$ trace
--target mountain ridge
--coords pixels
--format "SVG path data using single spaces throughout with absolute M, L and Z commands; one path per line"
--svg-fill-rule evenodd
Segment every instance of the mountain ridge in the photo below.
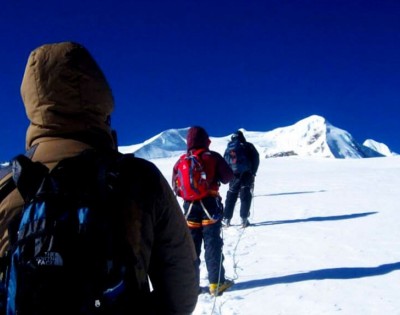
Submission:
M 260 158 L 271 158 L 289 156 L 333 158 L 359 158 L 382 157 L 394 156 L 399 154 L 394 152 L 385 144 L 371 139 L 367 139 L 362 143 L 356 141 L 350 133 L 343 129 L 334 126 L 322 116 L 316 115 L 312 115 L 298 121 L 292 125 L 281 127 L 268 131 L 249 131 L 242 128 L 237 128 L 244 133 L 247 140 L 255 145 L 260 154 Z M 124 146 L 119 146 L 118 150 L 123 153 L 133 153 L 137 156 L 148 160 L 178 156 L 186 151 L 186 135 L 189 127 L 184 128 L 165 130 L 141 143 Z M 231 134 L 221 137 L 214 137 L 210 135 L 211 143 L 210 148 L 218 152 L 222 155 L 231 136 Z M 0 166 L 7 166 L 10 162 L 3 162 Z
M 255 145 L 259 152 L 261 158 L 266 158 L 288 156 L 294 155 L 304 157 L 345 158 L 363 158 L 393 156 L 398 154 L 391 151 L 387 145 L 371 139 L 365 140 L 362 144 L 356 141 L 350 133 L 333 125 L 323 117 L 318 115 L 311 115 L 289 126 L 281 127 L 268 131 L 248 131 L 242 128 L 239 128 L 244 134 L 247 140 Z M 136 156 L 147 159 L 153 159 L 177 156 L 186 151 L 186 134 L 189 127 L 177 129 L 171 129 L 164 131 L 140 144 L 119 147 L 119 151 L 123 153 L 135 153 Z M 230 135 L 220 137 L 214 137 L 210 136 L 211 142 L 210 148 L 222 154 L 224 152 L 226 145 L 230 139 Z

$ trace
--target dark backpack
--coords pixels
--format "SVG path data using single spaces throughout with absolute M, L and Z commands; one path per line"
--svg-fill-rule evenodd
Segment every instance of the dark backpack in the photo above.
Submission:
M 226 161 L 230 166 L 233 172 L 237 174 L 252 170 L 251 169 L 251 163 L 247 155 L 247 149 L 246 144 L 236 140 L 228 143 L 228 145 L 224 155 Z
M 106 315 L 133 314 L 137 313 L 137 305 L 131 300 L 140 294 L 136 273 L 137 260 L 126 239 L 121 203 L 118 161 L 125 157 L 117 153 L 113 155 L 103 155 L 91 150 L 75 157 L 62 160 L 51 172 L 45 166 L 20 154 L 13 162 L 13 179 L 25 202 L 21 217 L 9 226 L 10 250 L 6 267 L 3 271 L 2 283 L 5 289 L 3 293 L 7 301 L 5 314 L 10 315 L 16 314 L 21 315 L 33 314 L 38 315 L 62 314 L 87 315 L 102 314 Z
M 206 174 L 201 156 L 205 151 L 205 149 L 200 149 L 189 153 L 181 155 L 178 161 L 177 166 L 177 173 L 175 179 L 175 191 L 177 195 L 187 201 L 193 201 L 200 200 L 207 196 L 209 192 L 209 185 L 207 181 Z

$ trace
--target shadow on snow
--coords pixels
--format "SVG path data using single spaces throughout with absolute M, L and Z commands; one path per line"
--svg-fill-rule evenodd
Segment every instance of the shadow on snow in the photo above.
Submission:
M 304 194 L 313 193 L 326 192 L 326 190 L 320 190 L 316 191 L 304 191 L 292 192 L 276 193 L 266 194 L 256 195 L 252 196 L 255 198 L 257 197 L 268 196 L 274 196 L 289 195 Z
M 284 284 L 305 281 L 335 279 L 351 279 L 369 277 L 383 275 L 400 269 L 400 261 L 395 263 L 385 264 L 376 267 L 372 267 L 332 268 L 312 271 L 290 275 L 278 277 L 262 279 L 236 283 L 229 291 L 235 291 L 279 284 Z
M 304 219 L 280 220 L 282 221 L 269 221 L 254 223 L 251 225 L 255 227 L 267 225 L 284 224 L 295 223 L 303 222 L 322 221 L 326 221 L 343 220 L 352 219 L 366 216 L 378 213 L 376 212 L 366 212 L 364 213 L 358 213 L 343 215 L 332 216 L 322 217 L 312 217 Z

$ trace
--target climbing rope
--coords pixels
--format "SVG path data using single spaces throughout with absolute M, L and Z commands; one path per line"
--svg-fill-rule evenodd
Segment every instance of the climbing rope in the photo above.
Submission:
M 232 279 L 233 280 L 237 280 L 239 277 L 237 270 L 239 267 L 238 268 L 238 263 L 236 259 L 236 254 L 242 237 L 245 231 L 245 228 L 242 228 L 239 234 L 239 236 L 235 245 L 233 249 L 232 255 L 233 267 L 234 275 Z M 211 315 L 214 314 L 217 298 L 219 295 L 219 290 L 220 282 L 218 282 L 218 287 L 217 285 L 216 293 L 214 297 L 213 306 L 211 310 Z M 218 279 L 220 279 L 223 263 L 223 250 L 221 250 L 221 254 L 220 258 L 219 267 Z M 251 189 L 252 203 L 252 209 L 251 213 L 253 218 L 254 212 L 254 207 L 255 209 L 254 202 L 254 187 L 253 185 Z M 221 238 L 224 243 L 224 237 L 223 228 L 221 228 Z M 236 203 L 235 208 L 239 205 L 240 205 L 240 200 L 238 200 L 237 205 Z
M 236 271 L 237 267 L 237 263 L 235 262 L 236 252 L 241 238 L 244 232 L 244 228 L 239 235 L 238 241 L 235 245 L 232 256 L 234 268 L 234 274 L 235 276 L 230 280 L 236 280 L 239 278 L 237 273 Z M 218 282 L 218 284 L 214 298 L 213 306 L 210 314 L 212 315 L 214 313 L 216 305 L 217 298 L 219 295 L 219 290 L 220 282 Z M 223 263 L 223 250 L 221 250 L 219 265 L 218 279 L 220 279 Z M 224 240 L 224 235 L 222 227 L 221 229 L 221 238 L 223 242 Z

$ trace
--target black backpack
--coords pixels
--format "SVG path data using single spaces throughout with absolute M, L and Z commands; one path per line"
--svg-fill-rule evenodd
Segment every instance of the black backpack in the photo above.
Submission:
M 251 170 L 251 163 L 247 155 L 247 150 L 246 143 L 243 143 L 238 140 L 234 140 L 229 142 L 225 152 L 224 157 L 226 161 L 230 166 L 233 172 L 237 174 L 243 173 Z
M 147 286 L 144 292 L 137 279 L 138 261 L 126 239 L 122 206 L 121 181 L 119 176 L 121 161 L 129 157 L 115 152 L 109 155 L 90 150 L 76 157 L 65 159 L 50 171 L 42 164 L 31 160 L 22 154 L 13 160 L 13 181 L 26 202 L 21 216 L 9 225 L 10 250 L 3 267 L 2 285 L 3 289 L 3 313 L 9 315 L 48 315 L 52 314 L 87 315 L 101 314 L 108 315 L 133 314 L 138 313 L 137 306 L 132 300 L 136 296 L 139 300 L 145 298 L 150 290 Z

